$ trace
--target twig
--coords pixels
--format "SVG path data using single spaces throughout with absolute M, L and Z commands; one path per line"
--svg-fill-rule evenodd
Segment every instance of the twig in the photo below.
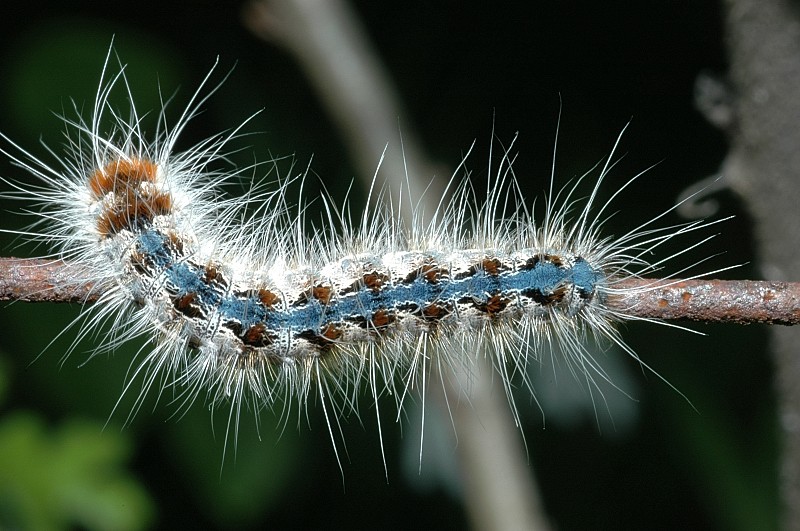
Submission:
M 616 297 L 609 301 L 609 307 L 642 318 L 653 318 L 665 320 L 688 320 L 708 322 L 729 322 L 739 324 L 762 324 L 793 325 L 800 324 L 800 282 L 757 281 L 751 280 L 679 280 L 659 281 L 648 279 L 629 279 L 615 286 L 626 289 L 640 288 L 641 291 L 634 291 L 623 296 Z
M 76 285 L 73 279 L 85 277 L 81 272 L 80 266 L 55 259 L 28 259 L 0 257 L 0 301 L 49 302 L 79 302 L 92 303 L 96 301 L 100 295 L 91 283 Z
M 800 282 L 757 281 L 749 280 L 683 280 L 630 279 L 614 284 L 616 288 L 627 292 L 609 298 L 608 305 L 610 309 L 620 311 L 637 318 L 672 320 L 688 320 L 708 322 L 727 322 L 739 324 L 762 324 L 793 325 L 800 324 Z M 95 303 L 101 294 L 92 284 L 75 285 L 71 279 L 81 275 L 79 266 L 59 260 L 0 258 L 0 301 L 48 302 L 72 302 Z

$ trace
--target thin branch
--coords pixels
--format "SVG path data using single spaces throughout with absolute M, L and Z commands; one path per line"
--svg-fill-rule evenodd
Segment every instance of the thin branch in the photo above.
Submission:
M 609 307 L 639 318 L 653 318 L 665 320 L 688 320 L 708 322 L 727 322 L 739 324 L 760 324 L 793 325 L 800 324 L 800 282 L 759 281 L 749 280 L 720 280 L 706 279 L 660 281 L 649 279 L 629 279 L 614 286 L 631 291 L 609 301 Z
M 85 277 L 80 266 L 55 259 L 28 259 L 0 257 L 0 301 L 91 303 L 96 302 L 100 295 L 91 283 L 76 285 L 73 279 Z
M 710 322 L 727 322 L 739 324 L 764 324 L 793 325 L 800 324 L 800 282 L 757 281 L 749 280 L 689 280 L 629 279 L 614 284 L 614 289 L 624 292 L 611 296 L 608 301 L 609 309 L 642 319 L 687 320 Z M 75 285 L 72 279 L 81 277 L 80 266 L 58 260 L 0 258 L 0 301 L 49 302 L 70 302 L 95 303 L 101 294 L 92 284 Z

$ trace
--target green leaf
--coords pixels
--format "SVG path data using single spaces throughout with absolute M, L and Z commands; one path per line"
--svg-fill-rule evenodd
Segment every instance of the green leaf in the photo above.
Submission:
M 72 528 L 76 526 L 92 530 L 98 529 L 131 530 L 146 528 L 153 518 L 153 505 L 146 491 L 123 467 L 130 453 L 130 445 L 123 435 L 102 430 L 102 426 L 96 423 L 72 419 L 55 430 L 49 430 L 38 416 L 30 413 L 15 413 L 5 418 L 0 424 L 0 527 L 44 530 Z

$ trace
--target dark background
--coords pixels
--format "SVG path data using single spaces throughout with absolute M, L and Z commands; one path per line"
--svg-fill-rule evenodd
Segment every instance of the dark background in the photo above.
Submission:
M 355 5 L 402 98 L 410 122 L 445 179 L 475 139 L 469 166 L 474 183 L 484 183 L 491 131 L 504 143 L 520 132 L 515 172 L 529 201 L 542 195 L 550 169 L 555 132 L 561 110 L 557 175 L 566 180 L 587 170 L 609 152 L 620 130 L 631 120 L 619 153 L 625 155 L 605 193 L 638 171 L 659 162 L 617 205 L 609 234 L 627 229 L 670 207 L 683 188 L 714 173 L 726 150 L 725 138 L 693 108 L 693 84 L 699 72 L 725 73 L 725 56 L 717 3 L 716 2 L 508 2 L 490 8 L 480 2 L 380 3 L 357 1 Z M 250 413 L 244 414 L 236 452 L 229 445 L 223 466 L 226 414 L 218 411 L 212 426 L 209 410 L 198 403 L 180 420 L 167 392 L 157 404 L 151 397 L 123 429 L 138 389 L 129 392 L 112 413 L 139 344 L 83 362 L 99 339 L 87 338 L 65 362 L 59 361 L 77 334 L 72 329 L 45 348 L 79 313 L 79 307 L 16 304 L 1 309 L 5 325 L 0 346 L 0 490 L 41 492 L 59 472 L 65 489 L 81 489 L 75 473 L 53 461 L 72 426 L 86 422 L 79 451 L 115 447 L 119 497 L 108 504 L 129 515 L 130 527 L 235 527 L 464 528 L 457 476 L 435 474 L 436 449 L 427 453 L 417 476 L 415 416 L 411 411 L 402 428 L 383 415 L 389 483 L 383 469 L 373 409 L 365 392 L 361 420 L 353 416 L 342 423 L 348 452 L 339 471 L 319 403 L 309 403 L 308 415 L 259 413 L 260 438 Z M 776 496 L 774 420 L 770 362 L 761 327 L 688 325 L 705 337 L 651 324 L 626 324 L 623 335 L 644 360 L 691 401 L 618 352 L 609 352 L 628 368 L 622 387 L 636 398 L 610 398 L 616 428 L 591 413 L 546 413 L 544 427 L 537 406 L 520 392 L 529 457 L 550 519 L 561 529 L 677 528 L 744 529 L 775 527 Z M 220 130 L 232 128 L 256 111 L 235 163 L 291 155 L 298 164 L 281 170 L 297 174 L 313 158 L 306 193 L 314 198 L 322 184 L 340 202 L 356 174 L 337 132 L 298 65 L 286 51 L 255 38 L 242 27 L 239 3 L 179 2 L 165 6 L 123 2 L 95 5 L 89 2 L 16 4 L 0 40 L 0 130 L 39 158 L 54 162 L 39 139 L 58 152 L 64 125 L 52 112 L 70 114 L 71 99 L 88 114 L 112 36 L 141 111 L 159 108 L 158 84 L 168 96 L 176 90 L 176 112 L 220 57 L 215 80 L 232 73 L 182 139 L 182 149 Z M 723 234 L 689 256 L 691 260 L 722 252 L 707 268 L 749 262 L 728 277 L 757 277 L 747 220 L 735 198 L 722 193 L 719 216 L 737 214 L 737 219 L 714 228 Z M 13 501 L 0 502 L 0 525 L 25 524 L 25 512 Z M 67 526 L 94 527 L 65 509 L 56 506 L 54 519 Z M 45 250 L 15 245 L 8 236 L 4 255 L 42 254 Z M 22 425 L 35 426 L 35 443 L 12 445 Z M 29 176 L 3 159 L 1 176 L 25 182 Z M 22 228 L 29 220 L 4 210 L 2 228 Z M 4 208 L 17 213 L 26 206 L 5 201 Z M 453 443 L 447 441 L 441 455 L 453 457 Z

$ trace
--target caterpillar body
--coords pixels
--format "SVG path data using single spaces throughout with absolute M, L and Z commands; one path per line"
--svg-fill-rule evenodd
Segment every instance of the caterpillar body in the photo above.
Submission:
M 101 295 L 82 320 L 81 337 L 111 323 L 99 353 L 140 335 L 149 340 L 125 390 L 139 377 L 144 384 L 136 404 L 153 388 L 170 385 L 186 405 L 200 398 L 231 403 L 231 418 L 238 422 L 241 407 L 304 406 L 313 392 L 337 414 L 357 406 L 355 397 L 365 380 L 374 399 L 390 393 L 401 407 L 409 389 L 419 385 L 429 371 L 476 366 L 486 350 L 512 401 L 510 379 L 516 375 L 530 388 L 524 367 L 556 343 L 572 371 L 591 384 L 608 376 L 584 345 L 589 335 L 611 341 L 639 360 L 613 325 L 632 316 L 607 304 L 625 290 L 617 286 L 622 280 L 654 271 L 671 257 L 650 264 L 644 257 L 670 239 L 709 226 L 701 221 L 658 228 L 664 212 L 614 240 L 600 235 L 611 201 L 642 174 L 630 178 L 607 202 L 599 203 L 598 192 L 613 165 L 614 149 L 599 168 L 559 191 L 551 184 L 541 225 L 519 197 L 507 154 L 484 203 L 478 204 L 468 185 L 458 187 L 453 200 L 439 205 L 430 221 L 405 223 L 385 204 L 353 227 L 345 211 L 325 202 L 329 228 L 306 238 L 302 206 L 295 211 L 286 206 L 284 181 L 274 192 L 257 183 L 244 198 L 219 199 L 219 184 L 242 174 L 214 170 L 240 129 L 206 140 L 183 153 L 175 153 L 175 142 L 213 90 L 203 92 L 209 77 L 199 86 L 175 126 L 169 128 L 162 108 L 155 135 L 149 140 L 133 102 L 128 117 L 114 109 L 108 97 L 116 83 L 127 84 L 123 69 L 108 80 L 104 69 L 91 119 L 67 119 L 67 150 L 60 167 L 52 168 L 4 137 L 14 149 L 1 151 L 41 181 L 36 186 L 7 180 L 15 189 L 5 195 L 39 204 L 43 217 L 24 235 L 55 247 L 52 257 L 81 264 L 86 274 L 71 281 L 78 285 L 91 283 Z M 578 184 L 595 177 L 587 198 L 578 198 Z M 106 131 L 100 125 L 110 118 L 114 125 Z M 410 219 L 422 219 L 420 205 Z

